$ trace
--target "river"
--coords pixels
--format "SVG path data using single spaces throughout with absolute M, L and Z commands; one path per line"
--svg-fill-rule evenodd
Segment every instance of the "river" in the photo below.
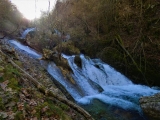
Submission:
M 99 59 L 90 59 L 89 57 L 85 56 L 82 53 L 80 56 L 82 67 L 77 66 L 74 62 L 74 60 L 75 56 L 68 56 L 63 54 L 62 57 L 66 59 L 73 72 L 69 75 L 74 79 L 75 83 L 75 84 L 71 83 L 61 72 L 61 70 L 57 67 L 55 63 L 51 61 L 47 62 L 46 69 L 50 75 L 54 78 L 65 87 L 65 88 L 75 100 L 78 104 L 84 108 L 97 120 L 133 120 L 147 120 L 147 119 L 143 114 L 138 101 L 140 97 L 145 96 L 149 96 L 154 94 L 160 92 L 160 90 L 143 85 L 140 85 L 132 83 L 129 79 L 119 72 L 117 71 L 106 63 L 105 63 Z M 42 57 L 42 55 L 31 48 L 22 44 L 19 42 L 15 40 L 9 40 L 9 43 L 13 46 L 18 49 L 20 49 L 27 53 L 32 57 L 36 59 Z M 39 61 L 42 65 L 46 61 L 40 60 Z

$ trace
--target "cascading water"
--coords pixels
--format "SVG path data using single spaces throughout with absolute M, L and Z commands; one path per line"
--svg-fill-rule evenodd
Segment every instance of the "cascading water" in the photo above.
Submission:
M 49 74 L 53 76 L 56 80 L 60 82 L 72 96 L 77 102 L 79 104 L 83 106 L 86 105 L 94 104 L 93 102 L 94 100 L 98 100 L 102 102 L 102 107 L 104 107 L 104 109 L 108 109 L 106 105 L 113 106 L 112 108 L 119 108 L 128 111 L 133 111 L 137 113 L 141 114 L 141 108 L 140 110 L 138 99 L 143 96 L 148 96 L 160 92 L 160 90 L 159 90 L 142 85 L 137 85 L 133 84 L 130 80 L 120 73 L 118 72 L 107 64 L 98 59 L 91 59 L 82 55 L 80 55 L 81 62 L 82 66 L 81 68 L 77 66 L 74 62 L 74 60 L 75 56 L 70 56 L 62 55 L 68 62 L 73 72 L 69 75 L 74 79 L 75 83 L 74 84 L 72 83 L 62 74 L 60 69 L 52 62 L 47 63 L 47 65 L 46 69 L 48 70 Z M 26 46 L 25 46 L 18 42 L 10 39 L 10 43 L 14 44 L 14 48 L 16 46 L 22 50 L 23 50 L 30 54 L 36 58 L 40 58 L 42 56 L 32 49 Z M 96 114 L 96 110 L 91 114 Z M 43 64 L 43 61 L 40 62 Z M 140 118 L 141 119 L 144 117 Z
M 36 28 L 29 28 L 27 29 L 22 33 L 21 38 L 24 39 L 25 39 L 28 33 L 32 31 L 36 31 Z
M 17 47 L 22 50 L 28 53 L 34 57 L 35 58 L 40 58 L 43 56 L 31 48 L 27 46 L 22 45 L 20 42 L 13 40 L 9 40 L 10 43 L 15 45 L 15 47 Z
M 83 80 L 79 80 L 78 83 L 84 84 L 84 87 L 89 90 L 91 89 L 90 86 L 87 86 L 85 85 L 88 79 L 96 83 L 102 87 L 104 91 L 102 92 L 91 94 L 93 93 L 91 93 L 86 96 L 85 96 L 81 98 L 76 101 L 82 104 L 88 104 L 94 99 L 98 99 L 103 102 L 109 104 L 123 108 L 123 109 L 136 110 L 140 112 L 140 108 L 138 104 L 138 99 L 143 96 L 147 96 L 152 95 L 160 91 L 153 89 L 152 89 L 146 86 L 141 85 L 137 85 L 133 84 L 130 80 L 120 73 L 114 70 L 113 68 L 99 60 L 100 59 L 96 59 L 90 60 L 92 59 L 87 58 L 83 55 L 80 56 L 82 63 L 82 68 L 79 68 L 74 62 L 74 56 L 67 56 L 63 55 L 63 57 L 67 59 L 69 64 L 73 71 L 75 76 L 77 76 L 77 78 L 83 78 Z

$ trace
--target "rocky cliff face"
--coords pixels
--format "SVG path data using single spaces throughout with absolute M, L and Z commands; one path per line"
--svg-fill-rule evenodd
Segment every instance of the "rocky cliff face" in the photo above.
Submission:
M 141 107 L 145 115 L 147 115 L 150 120 L 160 120 L 160 93 L 156 94 L 154 96 L 144 97 L 143 97 L 139 100 L 140 104 Z

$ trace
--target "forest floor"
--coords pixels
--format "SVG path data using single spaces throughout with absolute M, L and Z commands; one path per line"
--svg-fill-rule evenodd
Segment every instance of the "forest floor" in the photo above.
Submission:
M 51 78 L 47 73 L 43 67 L 39 64 L 38 60 L 29 57 L 21 51 L 17 51 L 13 49 L 8 45 L 7 44 L 6 40 L 1 39 L 0 42 L 0 120 L 2 119 L 13 120 L 23 120 L 21 119 L 28 120 L 73 120 L 71 119 L 78 120 L 83 120 L 86 118 L 85 117 L 75 110 L 67 105 L 67 104 L 61 102 L 55 98 L 45 94 L 38 89 L 29 78 L 24 75 L 24 73 L 16 68 L 12 65 L 10 60 L 11 60 L 24 70 L 27 73 L 34 78 L 48 90 L 49 90 L 65 99 L 64 95 L 54 84 Z

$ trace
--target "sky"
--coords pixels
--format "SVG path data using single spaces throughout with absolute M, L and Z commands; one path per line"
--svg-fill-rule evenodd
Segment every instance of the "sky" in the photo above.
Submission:
M 41 14 L 41 11 L 48 11 L 49 1 L 50 1 L 50 10 L 53 8 L 56 2 L 56 0 L 11 0 L 10 1 L 17 6 L 18 10 L 22 13 L 24 17 L 30 20 L 32 20 L 36 18 L 39 18 Z

